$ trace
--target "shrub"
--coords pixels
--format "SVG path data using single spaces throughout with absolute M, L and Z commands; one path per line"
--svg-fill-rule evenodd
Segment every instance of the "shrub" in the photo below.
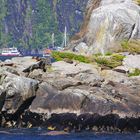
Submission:
M 116 54 L 112 54 L 112 59 L 116 61 L 124 61 L 122 60 L 126 57 L 120 54 L 114 53 Z
M 110 68 L 114 68 L 122 64 L 120 61 L 116 61 L 112 59 L 104 57 L 98 57 L 94 59 L 96 60 L 94 61 L 98 62 L 96 63 L 102 66 L 109 67 Z
M 134 76 L 139 76 L 140 74 L 140 69 L 135 69 L 134 72 L 128 74 L 129 77 Z
M 108 56 L 112 55 L 112 53 L 110 52 L 106 52 L 105 55 Z
M 113 54 L 110 56 L 94 56 L 93 58 L 98 65 L 99 63 L 99 65 L 111 68 L 114 68 L 118 66 L 122 65 L 122 62 L 124 58 L 124 56 L 119 54 Z
M 102 56 L 102 54 L 101 53 L 97 53 L 92 56 L 94 56 L 99 57 L 97 56 Z
M 110 68 L 114 68 L 118 66 L 122 65 L 122 62 L 124 58 L 124 56 L 120 54 L 112 54 L 111 56 L 111 54 L 108 56 L 103 56 L 100 54 L 96 54 L 91 57 L 87 57 L 82 55 L 78 55 L 73 53 L 67 52 L 61 52 L 53 51 L 52 53 L 52 57 L 57 61 L 61 61 L 66 59 L 71 60 L 76 60 L 80 62 L 89 63 L 95 62 L 101 66 L 109 67 Z
M 121 47 L 119 51 L 120 52 L 129 52 L 133 54 L 133 53 L 140 54 L 140 41 L 138 40 L 133 40 L 129 42 L 128 41 L 124 41 L 121 43 Z
M 82 55 L 78 55 L 73 53 L 67 52 L 61 52 L 53 51 L 52 53 L 52 57 L 57 61 L 61 61 L 67 58 L 67 59 L 72 60 L 76 60 L 80 62 L 89 63 L 90 63 L 90 61 L 88 57 Z

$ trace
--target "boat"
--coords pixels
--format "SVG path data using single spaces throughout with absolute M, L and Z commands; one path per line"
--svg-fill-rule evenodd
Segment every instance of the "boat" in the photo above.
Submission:
M 43 57 L 50 57 L 52 52 L 50 49 L 44 49 L 43 52 Z
M 1 54 L 0 55 L 3 56 L 21 56 L 21 55 L 17 48 L 13 47 L 11 48 L 4 48 L 1 50 Z

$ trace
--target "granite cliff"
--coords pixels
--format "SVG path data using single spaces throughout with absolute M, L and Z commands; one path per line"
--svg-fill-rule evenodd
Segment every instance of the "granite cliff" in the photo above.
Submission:
M 87 54 L 100 53 L 104 54 L 104 53 L 117 46 L 116 44 L 121 42 L 122 41 L 126 40 L 128 41 L 132 39 L 139 39 L 140 37 L 140 8 L 134 1 L 130 0 L 114 0 L 116 1 L 108 0 L 90 0 L 87 6 L 87 8 L 83 25 L 80 32 L 73 37 L 69 46 L 72 50 L 78 52 L 82 53 L 83 52 Z

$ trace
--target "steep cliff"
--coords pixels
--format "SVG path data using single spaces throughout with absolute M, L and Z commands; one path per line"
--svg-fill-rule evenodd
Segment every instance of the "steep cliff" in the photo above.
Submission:
M 65 25 L 67 28 L 69 36 L 73 35 L 74 33 L 78 31 L 83 20 L 83 13 L 88 0 L 73 0 L 69 1 L 61 0 L 12 0 L 14 1 L 8 0 L 0 0 L 1 5 L 0 6 L 0 45 L 1 47 L 6 46 L 14 46 L 22 48 L 32 48 L 41 47 L 39 48 L 45 47 L 51 44 L 51 37 L 52 33 L 55 33 L 55 39 L 56 45 L 61 45 L 63 38 L 62 36 L 64 31 Z
M 116 1 L 110 0 L 89 0 L 88 6 L 87 7 L 87 11 L 85 17 L 84 23 L 82 27 L 80 32 L 73 37 L 70 45 L 68 45 L 73 47 L 71 47 L 74 51 L 83 52 L 84 52 L 88 54 L 97 53 L 99 52 L 104 53 L 109 50 L 117 44 L 124 40 L 136 39 L 140 39 L 140 7 L 131 0 L 114 0 Z

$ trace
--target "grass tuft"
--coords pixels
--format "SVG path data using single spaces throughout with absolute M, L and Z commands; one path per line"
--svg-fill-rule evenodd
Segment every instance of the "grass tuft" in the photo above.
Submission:
M 140 76 L 140 69 L 135 69 L 133 72 L 128 74 L 129 77 L 136 76 Z
M 109 54 L 104 56 L 100 54 L 95 54 L 91 57 L 84 56 L 82 55 L 78 55 L 73 53 L 67 52 L 61 52 L 53 51 L 52 53 L 52 57 L 57 61 L 61 61 L 66 59 L 71 60 L 76 60 L 80 62 L 89 63 L 95 63 L 95 62 L 100 66 L 104 66 L 110 68 L 114 68 L 118 66 L 122 65 L 122 62 L 124 58 L 124 56 L 120 54 Z
M 117 52 L 130 52 L 132 54 L 140 54 L 140 41 L 138 40 L 133 40 L 129 42 L 128 41 L 124 41 L 121 43 L 121 47 L 119 51 Z
M 61 61 L 65 59 L 73 60 L 77 60 L 77 61 L 86 63 L 90 63 L 90 61 L 88 57 L 82 55 L 78 55 L 73 53 L 67 52 L 61 52 L 53 51 L 52 53 L 52 57 L 57 61 Z
M 120 54 L 113 54 L 109 56 L 94 56 L 94 59 L 96 63 L 102 66 L 109 67 L 110 68 L 114 68 L 118 66 L 122 65 L 122 62 L 124 58 L 124 56 Z

